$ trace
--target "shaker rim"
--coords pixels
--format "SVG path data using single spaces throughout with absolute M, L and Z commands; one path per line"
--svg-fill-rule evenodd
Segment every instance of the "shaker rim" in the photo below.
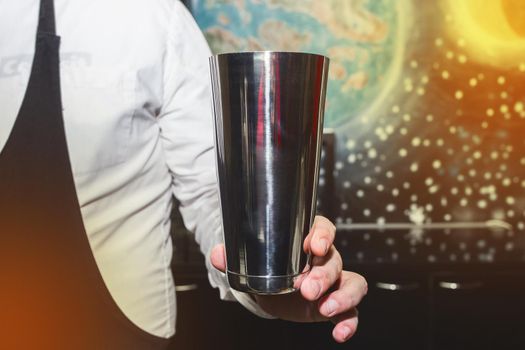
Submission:
M 312 56 L 321 58 L 329 61 L 330 57 L 317 53 L 298 51 L 288 51 L 260 50 L 258 51 L 246 51 L 230 52 L 226 52 L 215 54 L 210 56 L 210 58 L 217 58 L 227 56 L 231 57 L 240 56 L 248 56 L 256 54 L 264 54 L 266 53 L 278 55 L 287 55 L 308 56 Z

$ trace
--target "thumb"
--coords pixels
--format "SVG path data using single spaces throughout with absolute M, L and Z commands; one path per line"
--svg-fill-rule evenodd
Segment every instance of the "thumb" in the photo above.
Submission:
M 226 268 L 226 264 L 225 249 L 224 244 L 217 244 L 212 250 L 210 256 L 211 262 L 214 267 L 222 272 L 225 272 Z

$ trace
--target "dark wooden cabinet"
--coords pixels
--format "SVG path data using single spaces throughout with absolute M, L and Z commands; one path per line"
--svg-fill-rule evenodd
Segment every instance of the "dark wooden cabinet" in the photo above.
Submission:
M 525 333 L 521 331 L 525 314 L 525 271 L 502 271 L 492 266 L 477 266 L 463 271 L 448 272 L 430 271 L 417 273 L 390 269 L 386 269 L 381 273 L 368 273 L 361 271 L 368 279 L 370 292 L 360 307 L 360 329 L 354 340 L 354 349 L 423 349 L 436 350 L 521 349 L 525 348 Z
M 432 318 L 431 333 L 433 349 L 439 350 L 470 349 L 525 349 L 525 334 L 522 330 L 525 313 L 525 273 L 519 272 L 457 273 L 443 273 L 432 275 L 432 297 L 431 312 Z
M 380 271 L 376 268 L 370 271 L 362 270 L 369 283 L 369 293 L 360 306 L 359 332 L 346 344 L 337 344 L 331 339 L 332 323 L 300 324 L 278 320 L 265 320 L 251 314 L 237 303 L 220 301 L 218 291 L 210 287 L 205 274 L 201 272 L 188 277 L 178 278 L 179 291 L 177 295 L 177 333 L 171 349 L 232 349 L 258 349 L 286 350 L 290 349 L 317 350 L 333 349 L 372 350 L 394 349 L 405 350 L 436 350 L 525 349 L 525 334 L 522 330 L 525 313 L 525 271 L 500 271 L 483 267 L 483 272 L 475 271 L 448 272 L 399 270 L 390 268 Z
M 169 349 L 200 350 L 212 349 L 243 350 L 247 349 L 254 350 L 329 349 L 333 346 L 338 346 L 331 339 L 331 327 L 329 323 L 302 324 L 276 320 L 262 319 L 250 313 L 237 303 L 221 301 L 217 290 L 210 287 L 205 275 L 178 280 L 179 289 L 188 289 L 177 294 L 177 333 Z
M 411 273 L 398 273 L 398 277 L 394 278 L 372 273 L 373 274 L 365 274 L 369 285 L 369 292 L 359 307 L 359 330 L 352 341 L 353 346 L 348 349 L 426 349 L 428 344 L 427 331 L 429 320 L 427 280 L 425 274 Z

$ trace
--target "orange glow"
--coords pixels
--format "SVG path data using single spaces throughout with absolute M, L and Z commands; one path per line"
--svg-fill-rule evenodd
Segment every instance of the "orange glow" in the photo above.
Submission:
M 465 40 L 465 49 L 471 59 L 477 62 L 502 67 L 516 67 L 525 60 L 525 2 L 518 0 L 446 0 L 447 26 L 450 36 L 454 38 L 460 37 Z

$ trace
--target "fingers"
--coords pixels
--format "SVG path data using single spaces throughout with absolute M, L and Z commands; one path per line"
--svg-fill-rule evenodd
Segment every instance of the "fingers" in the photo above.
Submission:
M 314 223 L 310 232 L 305 239 L 303 247 L 306 253 L 311 253 L 315 256 L 325 256 L 329 251 L 334 241 L 335 237 L 336 228 L 329 220 L 324 217 L 320 216 L 316 216 Z
M 367 282 L 361 275 L 352 272 L 342 271 L 340 280 L 336 283 L 334 291 L 323 297 L 319 303 L 319 312 L 323 317 L 330 318 L 336 325 L 332 333 L 333 339 L 340 343 L 344 342 L 354 335 L 357 329 L 358 320 L 356 307 L 368 291 Z
M 320 257 L 316 256 L 313 260 L 313 265 L 311 270 L 304 279 L 300 286 L 301 293 L 305 299 L 312 301 L 316 300 L 325 293 L 340 279 L 342 271 L 342 260 L 340 255 L 334 247 L 330 247 L 328 255 Z
M 223 272 L 225 272 L 226 268 L 226 264 L 225 249 L 224 244 L 218 244 L 212 249 L 210 259 L 213 266 L 217 269 Z
M 319 303 L 319 311 L 324 317 L 331 318 L 349 311 L 357 306 L 366 294 L 368 289 L 366 280 L 361 275 L 351 272 L 343 271 L 334 291 L 328 294 L 321 299 Z
M 358 324 L 358 314 L 357 309 L 354 308 L 340 315 L 332 321 L 337 324 L 336 325 L 333 330 L 332 335 L 335 341 L 342 343 L 346 341 L 350 338 L 356 333 Z

